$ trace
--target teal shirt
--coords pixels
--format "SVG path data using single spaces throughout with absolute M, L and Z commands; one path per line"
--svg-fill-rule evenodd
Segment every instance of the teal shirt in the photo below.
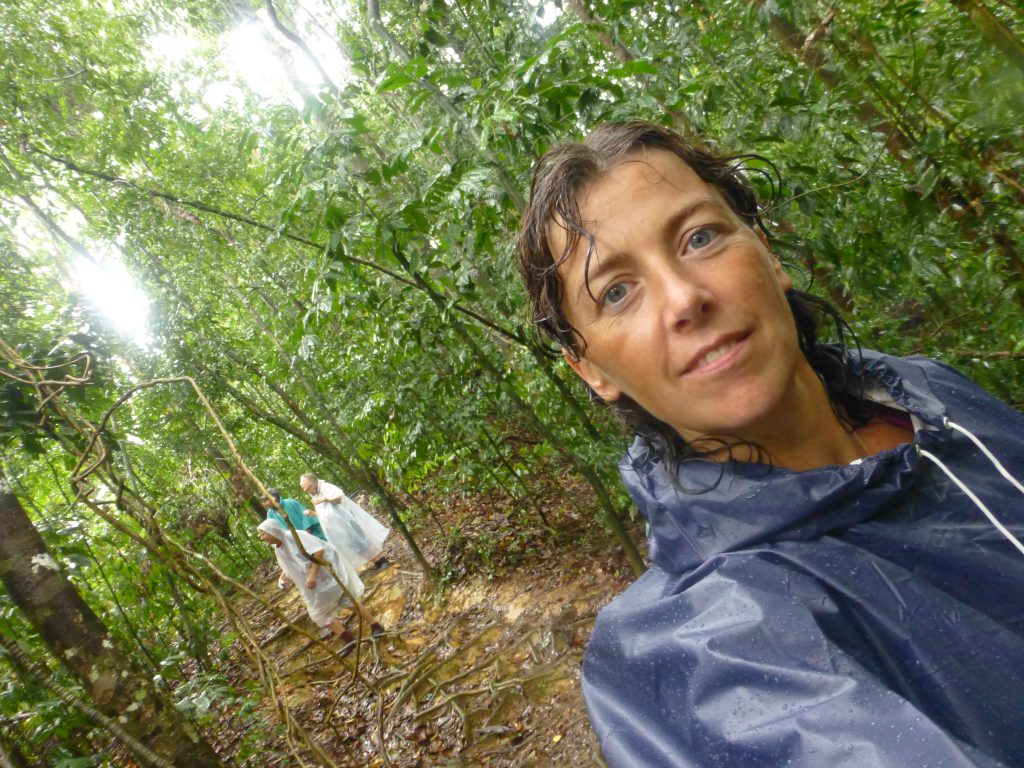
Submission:
M 298 530 L 304 530 L 326 542 L 326 537 L 321 527 L 317 517 L 304 515 L 304 507 L 299 501 L 292 499 L 282 499 L 280 503 L 294 527 Z M 270 509 L 267 513 L 268 519 L 274 519 L 287 529 L 287 524 L 280 512 L 275 509 Z

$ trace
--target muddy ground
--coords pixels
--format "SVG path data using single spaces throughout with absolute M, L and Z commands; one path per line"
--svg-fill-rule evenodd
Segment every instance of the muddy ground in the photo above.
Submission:
M 526 509 L 513 498 L 495 494 L 484 497 L 446 496 L 428 501 L 433 514 L 414 532 L 428 559 L 438 567 L 439 581 L 428 587 L 402 539 L 393 532 L 385 548 L 393 566 L 365 573 L 367 606 L 389 628 L 385 636 L 360 644 L 357 675 L 354 655 L 343 661 L 334 656 L 344 643 L 333 636 L 318 642 L 287 626 L 282 615 L 315 638 L 324 634 L 306 616 L 296 589 L 280 592 L 276 586 L 276 566 L 269 561 L 256 571 L 250 584 L 267 604 L 246 598 L 238 602 L 278 680 L 279 705 L 286 704 L 298 727 L 292 729 L 290 750 L 280 710 L 270 701 L 253 708 L 224 707 L 224 721 L 216 734 L 219 752 L 235 756 L 243 765 L 278 766 L 309 765 L 483 768 L 605 765 L 588 724 L 580 690 L 580 664 L 597 610 L 627 586 L 633 578 L 622 554 L 594 519 L 595 505 L 585 489 L 572 485 L 558 488 L 543 507 Z M 240 650 L 229 658 L 227 677 L 235 690 L 256 686 L 253 660 Z M 302 745 L 297 729 L 304 731 L 316 748 Z

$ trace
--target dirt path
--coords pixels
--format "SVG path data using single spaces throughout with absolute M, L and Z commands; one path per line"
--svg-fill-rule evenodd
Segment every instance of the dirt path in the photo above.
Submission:
M 447 538 L 434 537 L 427 553 L 432 562 L 445 564 L 451 580 L 442 595 L 424 592 L 421 577 L 397 536 L 389 538 L 387 554 L 395 564 L 379 573 L 366 574 L 366 603 L 389 629 L 384 636 L 360 646 L 359 671 L 380 694 L 353 680 L 352 659 L 337 663 L 324 648 L 290 630 L 257 602 L 241 606 L 284 680 L 288 705 L 298 722 L 339 766 L 453 767 L 604 766 L 587 720 L 580 691 L 580 665 L 596 612 L 632 580 L 623 560 L 597 525 L 583 518 L 571 502 L 545 510 L 548 518 L 561 533 L 557 538 L 522 519 L 511 523 L 514 506 L 499 498 L 446 500 L 434 509 Z M 320 633 L 305 615 L 297 590 L 277 592 L 274 570 L 267 564 L 253 575 L 265 598 L 312 633 Z M 278 715 L 265 706 L 266 738 L 259 766 L 299 765 L 282 738 L 272 738 L 280 728 Z M 236 687 L 252 674 L 240 653 L 229 676 Z M 326 645 L 338 651 L 343 643 L 332 636 Z M 300 752 L 311 766 L 323 762 Z M 580 490 L 562 498 L 579 499 Z

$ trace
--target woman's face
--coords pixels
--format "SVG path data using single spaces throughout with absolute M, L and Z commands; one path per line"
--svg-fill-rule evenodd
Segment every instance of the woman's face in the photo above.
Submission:
M 316 482 L 312 481 L 312 479 L 304 478 L 300 480 L 300 486 L 302 490 L 308 494 L 312 494 L 316 489 Z
M 275 537 L 263 530 L 259 530 L 258 532 L 261 539 L 266 543 L 272 546 L 279 547 L 284 543 L 281 540 Z
M 604 400 L 613 401 L 625 394 L 688 440 L 707 434 L 757 435 L 759 428 L 790 406 L 800 390 L 794 378 L 814 374 L 798 350 L 794 321 L 784 294 L 792 283 L 762 237 L 743 222 L 716 189 L 706 184 L 681 158 L 661 149 L 631 156 L 583 189 L 578 200 L 582 220 L 596 240 L 590 265 L 588 293 L 584 273 L 587 244 L 583 239 L 558 271 L 564 283 L 563 311 L 584 340 L 583 357 L 569 364 Z M 565 236 L 560 226 L 551 225 L 552 252 L 559 252 Z

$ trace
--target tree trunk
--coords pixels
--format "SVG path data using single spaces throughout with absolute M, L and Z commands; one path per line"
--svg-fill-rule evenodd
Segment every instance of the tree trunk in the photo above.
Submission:
M 370 28 L 395 58 L 407 65 L 413 57 L 402 44 L 390 31 L 381 19 L 378 0 L 366 0 L 366 14 Z M 481 151 L 494 170 L 498 181 L 515 207 L 521 212 L 525 207 L 525 201 L 519 188 L 493 150 L 485 146 Z M 447 95 L 443 92 L 428 79 L 424 77 L 418 80 L 421 86 L 426 89 L 438 106 L 458 125 L 462 121 L 463 115 Z M 475 127 L 469 123 L 461 125 L 475 147 L 481 147 L 481 136 Z
M 976 184 L 969 184 L 966 188 L 946 175 L 937 159 L 917 148 L 915 139 L 898 121 L 898 115 L 892 119 L 884 114 L 865 96 L 853 94 L 849 99 L 856 108 L 859 119 L 871 130 L 886 133 L 885 144 L 894 158 L 906 167 L 911 167 L 913 155 L 923 156 L 939 175 L 932 195 L 946 214 L 955 219 L 959 218 L 955 213 L 958 207 L 967 213 L 960 221 L 974 220 L 980 223 L 983 217 L 971 202 L 982 196 Z M 769 28 L 783 48 L 799 59 L 829 89 L 842 90 L 843 84 L 839 75 L 827 67 L 818 43 L 835 14 L 827 18 L 809 35 L 805 35 L 775 9 L 767 10 Z M 1006 266 L 1018 280 L 1024 274 L 1024 259 L 1017 251 L 1013 241 L 1002 232 L 992 234 L 992 242 L 1004 257 Z M 765 0 L 755 0 L 756 8 L 766 7 Z
M 823 56 L 817 43 L 821 36 L 805 35 L 775 9 L 768 12 L 769 29 L 782 47 L 796 57 L 829 89 L 841 88 L 840 78 L 836 73 L 826 67 Z M 912 153 L 915 145 L 914 139 L 906 134 L 900 127 L 883 114 L 867 98 L 851 98 L 860 119 L 869 129 L 885 136 L 884 142 L 892 155 L 898 159 L 906 152 Z M 757 7 L 764 6 L 763 0 L 759 0 Z
M 30 764 L 28 760 L 21 751 L 13 734 L 5 730 L 0 730 L 0 768 L 30 768 Z
M 982 0 L 951 0 L 952 5 L 969 16 L 986 40 L 995 47 L 1018 68 L 1024 71 L 1024 43 L 996 16 L 992 12 Z
M 205 451 L 207 455 L 224 478 L 237 502 L 244 505 L 252 514 L 254 521 L 258 524 L 265 519 L 266 513 L 258 497 L 253 492 L 252 484 L 234 464 L 217 449 L 211 446 L 206 446 Z
M 107 575 L 103 564 L 94 551 L 89 540 L 89 536 L 84 536 L 82 542 L 88 556 L 92 561 L 125 627 L 145 659 L 150 672 L 155 674 L 159 665 L 150 652 L 142 638 L 141 634 L 127 613 L 116 590 Z M 46 516 L 43 510 L 32 498 L 21 483 L 15 479 L 19 495 L 33 512 L 46 522 Z M 57 474 L 47 456 L 47 463 L 57 483 L 57 490 L 71 508 L 72 501 L 57 478 Z M 90 584 L 90 590 L 94 591 Z
M 568 0 L 568 6 L 593 33 L 597 38 L 614 56 L 620 63 L 625 64 L 635 60 L 636 56 L 628 49 L 614 35 L 608 24 L 595 13 L 581 0 Z M 680 109 L 672 109 L 661 97 L 656 97 L 660 105 L 672 118 L 676 128 L 683 133 L 693 133 L 692 123 L 688 115 Z
M 171 764 L 183 768 L 221 768 L 223 764 L 203 737 L 154 687 L 151 680 L 119 645 L 63 574 L 4 478 L 0 474 L 0 578 L 12 600 L 36 630 L 53 656 L 61 661 L 80 682 L 100 712 L 118 722 L 131 737 Z

